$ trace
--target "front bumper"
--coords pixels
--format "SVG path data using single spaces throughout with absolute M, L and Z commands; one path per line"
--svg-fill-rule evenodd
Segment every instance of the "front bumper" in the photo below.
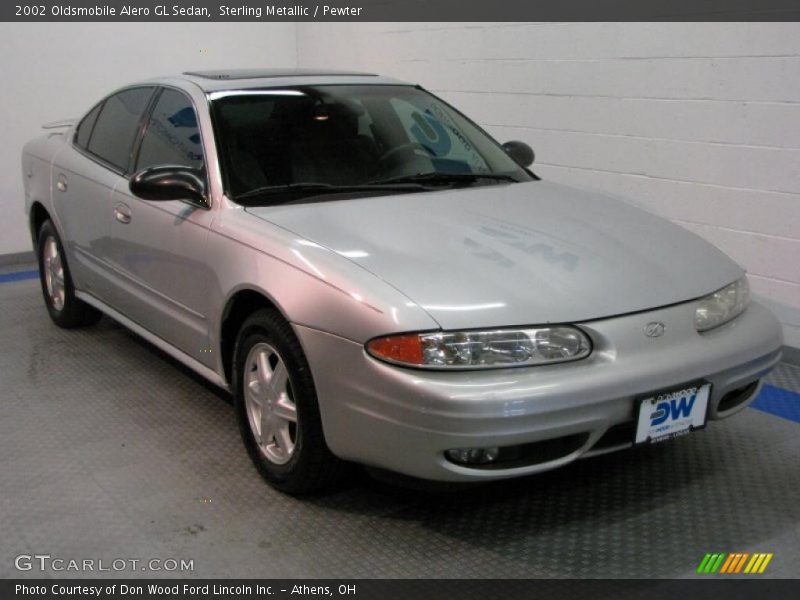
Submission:
M 449 372 L 417 370 L 388 365 L 367 355 L 362 345 L 324 332 L 294 325 L 309 360 L 317 389 L 326 440 L 333 453 L 342 458 L 420 478 L 443 481 L 477 481 L 513 477 L 558 467 L 589 453 L 613 450 L 632 445 L 624 439 L 598 444 L 607 431 L 618 431 L 634 419 L 635 397 L 704 378 L 712 384 L 708 420 L 722 419 L 746 407 L 758 393 L 759 385 L 752 386 L 734 405 L 719 402 L 730 393 L 759 381 L 781 358 L 782 328 L 769 310 L 754 301 L 738 319 L 701 335 L 693 327 L 694 301 L 661 309 L 579 324 L 591 337 L 595 348 L 590 358 L 572 363 L 498 370 Z M 570 444 L 552 445 L 536 464 L 492 469 L 465 467 L 446 460 L 445 450 L 464 447 L 507 447 L 560 439 L 572 440 Z M 642 331 L 650 321 L 661 321 L 666 325 L 663 337 L 649 339 Z

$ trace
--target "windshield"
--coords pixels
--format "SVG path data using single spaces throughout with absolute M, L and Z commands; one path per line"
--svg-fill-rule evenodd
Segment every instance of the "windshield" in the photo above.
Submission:
M 281 202 L 288 190 L 292 191 L 291 199 L 324 192 L 357 192 L 361 194 L 380 194 L 383 190 L 400 192 L 425 191 L 445 186 L 494 185 L 533 180 L 535 176 L 516 164 L 497 143 L 472 122 L 435 96 L 412 86 L 398 85 L 326 85 L 288 88 L 215 92 L 209 95 L 226 190 L 234 200 L 261 203 Z

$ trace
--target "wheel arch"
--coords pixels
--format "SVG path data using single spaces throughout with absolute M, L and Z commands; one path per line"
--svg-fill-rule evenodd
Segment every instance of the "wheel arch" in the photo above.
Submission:
M 47 220 L 53 220 L 49 212 L 41 202 L 35 201 L 31 206 L 29 213 L 29 224 L 32 238 L 35 248 L 38 242 L 38 237 L 39 231 L 43 223 Z
M 266 309 L 274 310 L 290 323 L 288 317 L 275 300 L 262 290 L 251 287 L 239 288 L 232 293 L 226 302 L 220 318 L 218 344 L 224 379 L 230 387 L 232 385 L 233 355 L 235 350 L 236 338 L 241 327 L 245 320 L 257 310 Z

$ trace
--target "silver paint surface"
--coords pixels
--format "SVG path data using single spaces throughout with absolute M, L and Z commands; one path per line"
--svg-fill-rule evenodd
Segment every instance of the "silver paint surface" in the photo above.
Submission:
M 572 322 L 624 314 L 685 301 L 711 293 L 740 277 L 744 272 L 734 262 L 698 236 L 674 224 L 613 198 L 543 181 L 404 195 L 285 206 L 248 208 L 249 212 L 346 257 L 410 297 L 445 329 Z

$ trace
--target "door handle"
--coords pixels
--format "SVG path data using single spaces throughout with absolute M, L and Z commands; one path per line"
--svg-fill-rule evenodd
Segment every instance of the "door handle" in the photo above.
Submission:
M 114 209 L 114 213 L 116 220 L 123 224 L 128 224 L 132 221 L 132 216 L 130 210 L 128 206 L 123 204 L 118 204 Z

